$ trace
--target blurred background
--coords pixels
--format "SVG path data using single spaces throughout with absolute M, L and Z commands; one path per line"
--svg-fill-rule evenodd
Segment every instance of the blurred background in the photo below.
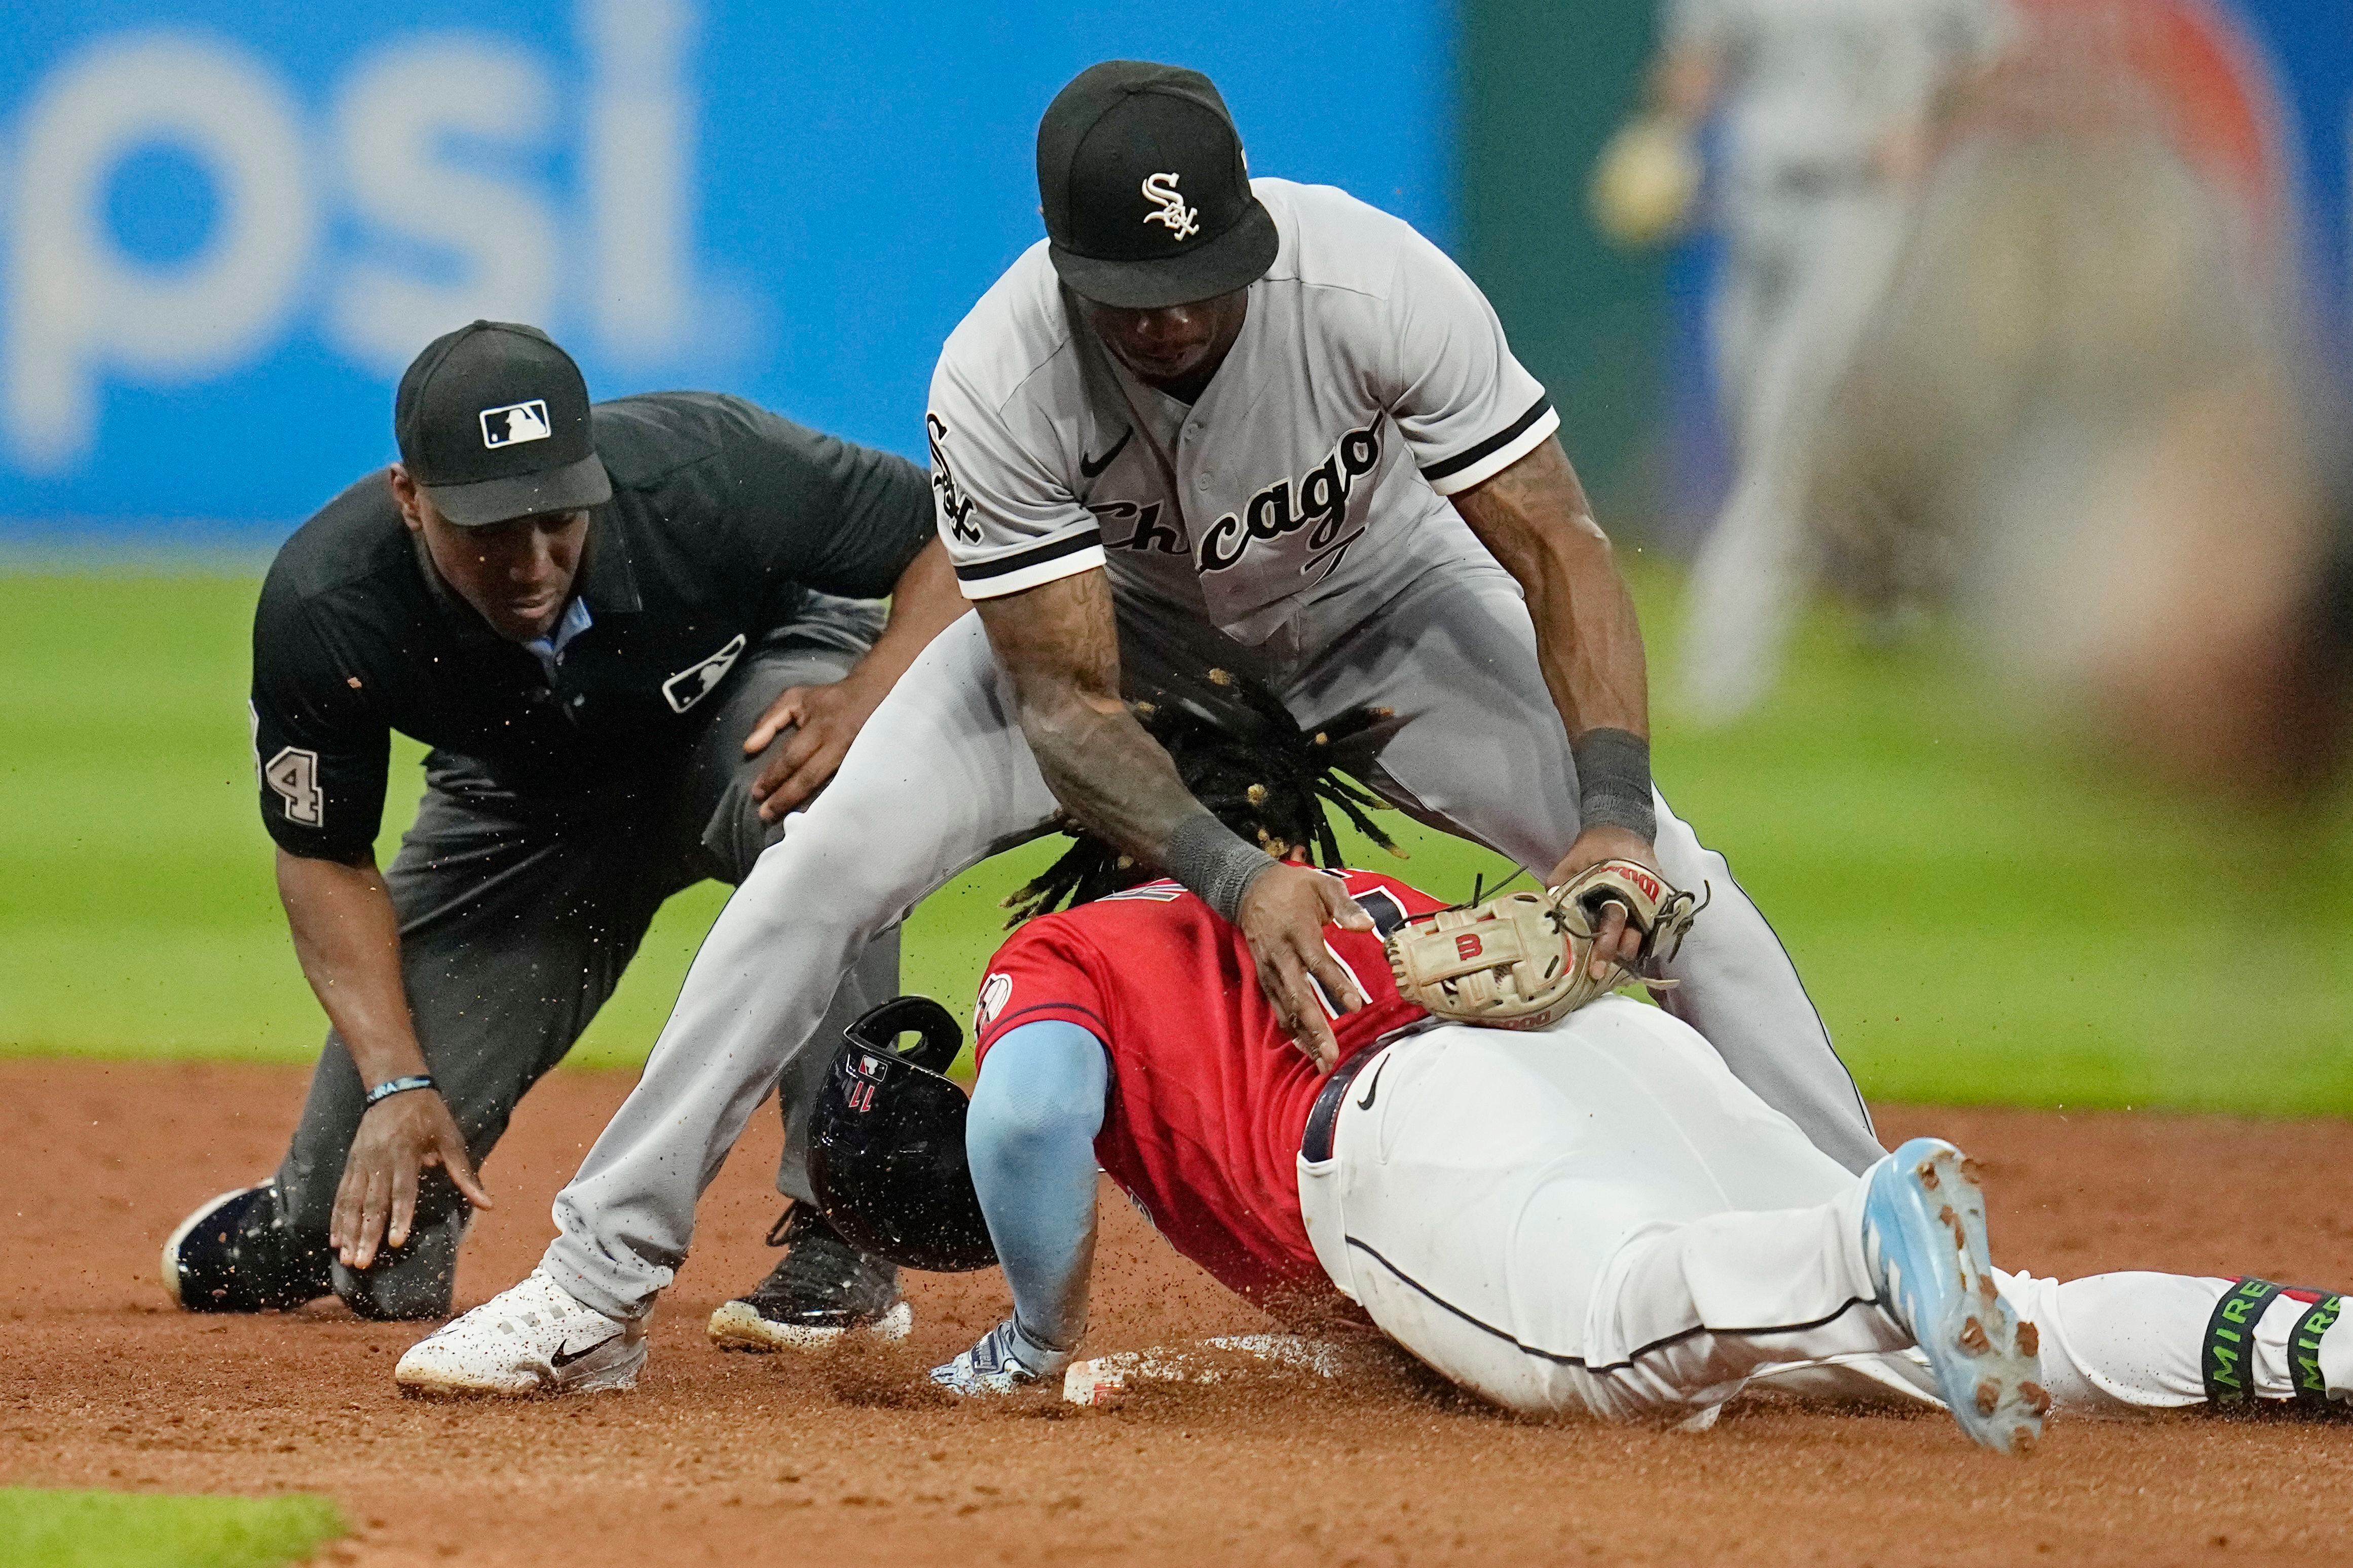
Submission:
M 923 395 L 940 340 L 1039 228 L 1030 158 L 1036 117 L 1059 84 L 1093 59 L 1129 54 L 1198 66 L 1220 83 L 1261 173 L 1337 184 L 1413 221 L 1471 270 L 1564 414 L 1563 436 L 1634 579 L 1651 647 L 1661 782 L 1771 914 L 1865 1089 L 1884 1098 L 2353 1113 L 2353 816 L 2339 775 L 2353 613 L 2345 388 L 2353 304 L 2353 15 L 2340 0 L 1267 0 L 1065 7 L 579 0 L 534 7 L 44 0 L 0 57 L 0 1051 L 308 1060 L 322 1027 L 289 950 L 253 803 L 243 706 L 252 595 L 275 543 L 357 474 L 390 459 L 393 378 L 426 340 L 478 315 L 537 321 L 575 352 L 598 397 L 663 386 L 715 386 L 920 460 Z M 961 1005 L 1035 849 L 983 867 L 915 915 L 907 982 Z M 642 1058 L 723 889 L 678 898 L 575 1059 L 614 1066 Z M 1421 835 L 1404 874 L 1456 896 L 1493 858 Z M 393 798 L 417 794 L 412 746 Z

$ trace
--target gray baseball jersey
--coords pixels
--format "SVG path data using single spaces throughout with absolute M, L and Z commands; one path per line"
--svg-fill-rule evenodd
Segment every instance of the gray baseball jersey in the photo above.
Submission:
M 1541 385 L 1513 358 L 1493 308 L 1459 268 L 1407 224 L 1335 188 L 1259 178 L 1252 188 L 1274 218 L 1281 244 L 1269 273 L 1250 287 L 1248 318 L 1229 357 L 1197 404 L 1187 405 L 1144 384 L 1117 364 L 1077 318 L 1040 242 L 1018 260 L 948 339 L 934 379 L 927 419 L 938 524 L 968 598 L 1003 595 L 1097 567 L 1108 567 L 1116 588 L 1189 610 L 1243 643 L 1262 644 L 1287 626 L 1309 648 L 1352 625 L 1428 565 L 1479 551 L 1445 497 L 1491 478 L 1541 443 L 1559 423 Z

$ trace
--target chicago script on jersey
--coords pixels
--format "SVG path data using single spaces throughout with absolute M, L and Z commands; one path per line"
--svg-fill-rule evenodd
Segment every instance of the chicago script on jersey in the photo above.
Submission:
M 1163 503 L 1156 500 L 1143 504 L 1122 500 L 1090 505 L 1088 509 L 1105 528 L 1105 547 L 1179 555 L 1188 553 L 1180 519 L 1175 527 L 1162 521 Z M 1123 537 L 1111 538 L 1111 524 L 1125 526 Z
M 1198 548 L 1198 569 L 1204 573 L 1224 571 L 1240 563 L 1255 542 L 1280 540 L 1306 527 L 1311 558 L 1303 572 L 1321 567 L 1326 574 L 1361 531 L 1345 534 L 1348 503 L 1356 480 L 1377 468 L 1382 453 L 1378 427 L 1371 424 L 1348 430 L 1334 445 L 1323 462 L 1295 480 L 1286 479 L 1254 492 L 1239 514 L 1228 513 L 1203 531 Z

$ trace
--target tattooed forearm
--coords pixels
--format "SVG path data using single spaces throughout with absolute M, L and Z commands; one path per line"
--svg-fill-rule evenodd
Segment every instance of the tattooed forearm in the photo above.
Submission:
M 1122 702 L 1116 627 L 1105 574 L 1093 570 L 1020 593 L 980 602 L 980 613 L 997 657 L 1014 680 L 1021 725 L 1046 781 L 1066 811 L 1094 833 L 1145 863 L 1166 868 L 1168 845 L 1182 826 L 1206 812 L 1180 780 L 1166 752 L 1143 728 Z

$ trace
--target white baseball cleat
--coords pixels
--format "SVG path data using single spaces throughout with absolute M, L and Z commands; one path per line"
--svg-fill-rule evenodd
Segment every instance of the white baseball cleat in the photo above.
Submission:
M 1039 1344 L 1019 1330 L 1014 1319 L 1008 1318 L 954 1361 L 931 1370 L 930 1378 L 934 1384 L 958 1396 L 1011 1393 L 1062 1375 L 1073 1359 L 1071 1354 Z
M 519 1396 L 630 1389 L 648 1357 L 644 1321 L 620 1322 L 579 1301 L 539 1269 L 524 1280 L 411 1346 L 396 1364 L 394 1377 L 404 1394 L 428 1396 Z

